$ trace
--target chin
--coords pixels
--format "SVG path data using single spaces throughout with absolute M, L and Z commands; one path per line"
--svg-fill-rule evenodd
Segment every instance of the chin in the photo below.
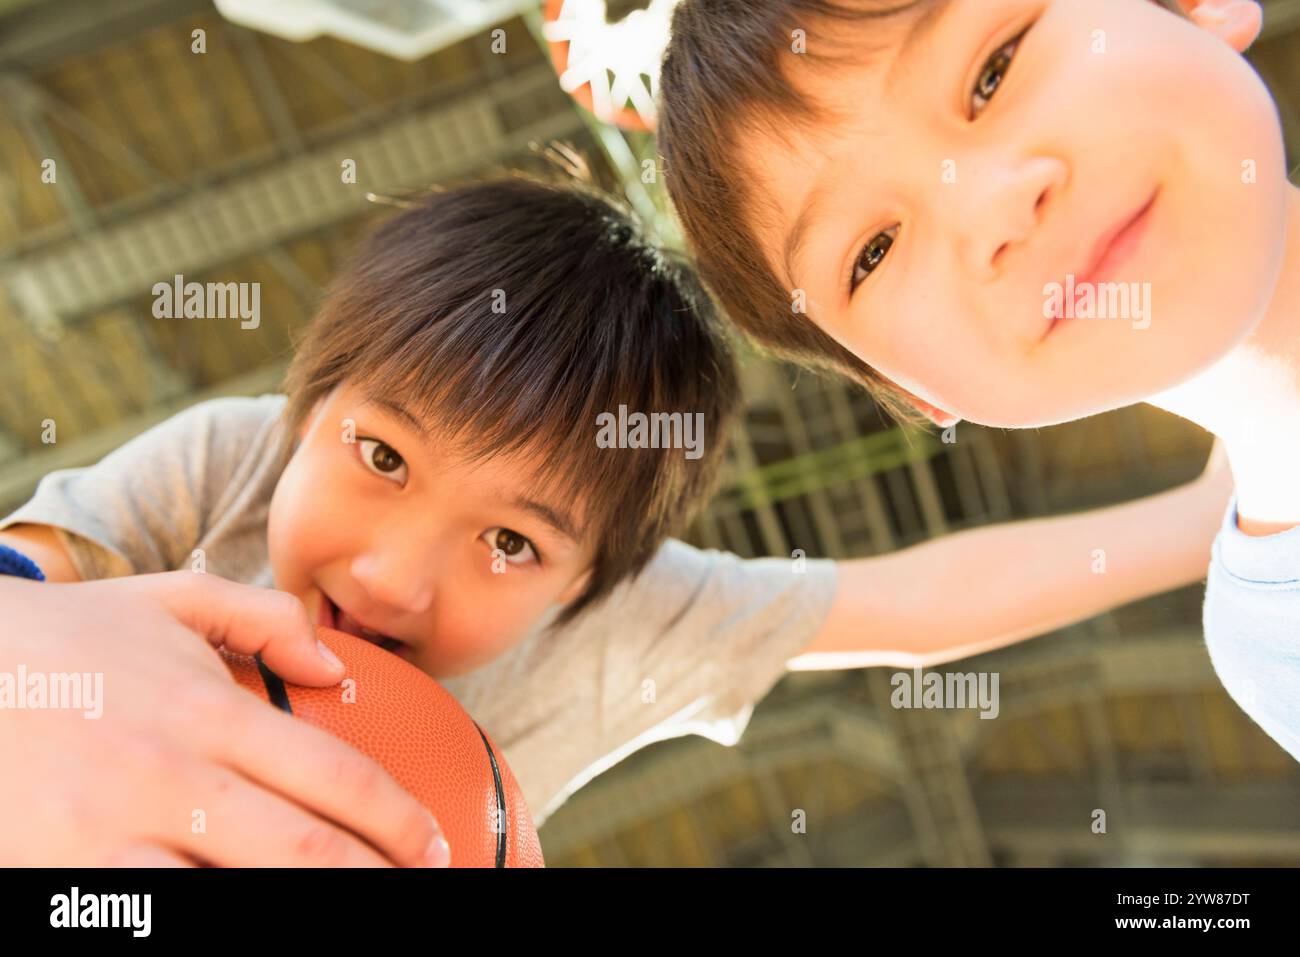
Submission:
M 442 680 L 458 678 L 481 667 L 481 663 L 467 662 L 448 663 L 438 661 L 418 660 L 411 663 L 436 680 Z
M 1006 381 L 1016 381 L 1022 386 L 1010 395 L 1005 387 L 991 396 L 975 397 L 962 408 L 952 410 L 964 421 L 989 428 L 1020 429 L 1049 427 L 1079 420 L 1141 402 L 1154 391 L 1147 383 L 1137 384 L 1137 375 L 1131 387 L 1126 388 L 1116 382 L 1097 382 L 1095 376 L 1089 377 L 1076 364 L 1068 378 L 1063 374 L 1029 376 L 1025 370 L 1008 374 Z

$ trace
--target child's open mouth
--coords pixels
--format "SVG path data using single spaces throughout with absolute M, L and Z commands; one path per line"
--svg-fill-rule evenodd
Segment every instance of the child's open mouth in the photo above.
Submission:
M 409 661 L 412 650 L 411 646 L 400 640 L 374 631 L 363 626 L 346 612 L 341 610 L 328 595 L 321 591 L 322 600 L 319 607 L 317 624 L 338 630 L 372 643 L 387 651 L 392 652 Z

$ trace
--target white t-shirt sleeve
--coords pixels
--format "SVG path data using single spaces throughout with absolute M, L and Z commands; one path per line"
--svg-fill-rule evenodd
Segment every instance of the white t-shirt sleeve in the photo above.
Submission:
M 667 542 L 644 572 L 572 625 L 583 633 L 579 645 L 602 649 L 598 708 L 600 757 L 564 790 L 567 795 L 647 743 L 694 733 L 731 747 L 741 739 L 756 705 L 786 673 L 788 661 L 806 649 L 828 615 L 837 584 L 837 566 L 830 560 L 743 559 L 730 553 L 697 549 L 677 541 Z
M 41 479 L 32 498 L 0 522 L 0 529 L 25 522 L 54 526 L 83 581 L 175 570 L 189 565 L 191 551 L 200 540 L 247 447 L 248 432 L 261 428 L 281 397 L 269 395 L 260 398 L 222 397 L 193 405 L 139 434 L 91 466 L 52 471 Z

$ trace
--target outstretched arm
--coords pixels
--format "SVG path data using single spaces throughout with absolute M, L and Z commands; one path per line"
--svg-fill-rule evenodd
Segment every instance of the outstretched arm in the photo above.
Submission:
M 890 554 L 840 563 L 837 594 L 827 619 L 807 649 L 787 663 L 790 670 L 821 670 L 875 666 L 927 667 L 959 659 L 1039 635 L 1137 599 L 1204 579 L 1213 542 L 1231 491 L 1231 474 L 1217 445 L 1205 472 L 1188 485 L 1132 502 L 1076 514 L 1001 524 L 950 535 Z

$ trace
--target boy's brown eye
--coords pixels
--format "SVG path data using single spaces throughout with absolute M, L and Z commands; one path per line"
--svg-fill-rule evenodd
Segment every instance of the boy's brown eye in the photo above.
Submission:
M 371 461 L 381 472 L 392 472 L 403 464 L 400 456 L 391 447 L 377 442 L 375 451 L 371 456 Z
M 1004 48 L 989 63 L 985 70 L 981 75 L 977 84 L 976 93 L 987 100 L 993 96 L 1010 66 L 1011 58 Z
M 984 100 L 981 110 L 997 91 L 1009 71 L 1016 52 L 1021 41 L 1028 32 L 1027 28 L 1021 34 L 998 50 L 989 60 L 978 78 L 973 93 L 973 98 Z
M 495 546 L 500 549 L 507 555 L 516 555 L 527 543 L 526 539 L 510 530 L 503 528 L 498 530 Z
M 540 562 L 541 558 L 540 554 L 528 538 L 505 527 L 495 527 L 485 531 L 480 537 L 491 549 L 494 558 L 500 557 L 512 565 L 522 566 Z
M 894 234 L 898 231 L 894 229 L 877 235 L 863 248 L 854 266 L 850 287 L 850 293 L 876 269 L 883 260 L 894 243 Z
M 358 437 L 357 442 L 361 462 L 371 472 L 394 480 L 396 484 L 404 484 L 404 476 L 399 478 L 393 474 L 407 467 L 401 455 L 385 443 L 376 439 Z

